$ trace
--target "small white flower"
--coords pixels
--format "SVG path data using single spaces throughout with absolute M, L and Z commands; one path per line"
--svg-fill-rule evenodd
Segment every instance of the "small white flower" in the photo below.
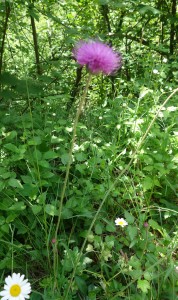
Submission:
M 20 273 L 16 274 L 17 273 L 13 273 L 12 276 L 9 276 L 5 278 L 5 281 L 4 290 L 0 292 L 0 296 L 2 296 L 1 300 L 22 300 L 29 299 L 29 295 L 31 292 L 31 286 L 27 279 L 24 280 L 25 275 L 20 275 Z
M 159 71 L 156 69 L 154 69 L 153 72 L 155 74 L 159 74 Z
M 118 226 L 124 227 L 128 225 L 128 223 L 122 218 L 117 218 L 115 221 L 115 225 Z

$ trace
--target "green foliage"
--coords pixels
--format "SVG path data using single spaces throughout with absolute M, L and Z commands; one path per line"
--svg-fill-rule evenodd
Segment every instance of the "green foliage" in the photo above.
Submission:
M 32 300 L 109 299 L 126 299 L 131 300 L 168 299 L 175 300 L 178 291 L 176 266 L 177 230 L 177 165 L 178 161 L 177 150 L 178 146 L 177 121 L 177 93 L 172 97 L 167 104 L 159 113 L 140 149 L 139 144 L 160 106 L 176 87 L 178 83 L 176 58 L 175 35 L 173 41 L 173 52 L 170 51 L 171 33 L 177 22 L 176 16 L 171 15 L 171 2 L 141 1 L 67 1 L 34 1 L 34 8 L 29 1 L 0 1 L 1 35 L 1 52 L 2 62 L 0 76 L 0 253 L 1 284 L 5 276 L 13 271 L 27 274 L 33 287 Z M 121 71 L 109 77 L 98 76 L 93 77 L 83 112 L 78 125 L 68 182 L 61 214 L 60 230 L 56 241 L 54 239 L 59 212 L 59 203 L 69 156 L 75 111 L 85 83 L 86 70 L 82 70 L 81 80 L 77 86 L 76 64 L 71 56 L 71 51 L 76 41 L 92 37 L 112 43 L 115 49 L 119 49 L 123 55 L 123 66 Z M 34 41 L 34 34 L 29 26 L 32 17 L 35 21 L 41 73 L 37 72 L 37 65 Z M 114 220 L 118 217 L 123 217 L 129 224 L 125 227 L 115 226 Z M 55 247 L 57 241 L 58 270 L 54 275 L 53 262 Z M 4 17 L 10 5 L 11 10 L 6 29 Z M 104 198 L 105 200 L 99 214 L 94 218 Z M 92 229 L 88 231 L 93 220 L 95 220 Z M 127 167 L 134 154 L 132 165 Z M 3 45 L 3 33 L 5 33 L 5 44 Z

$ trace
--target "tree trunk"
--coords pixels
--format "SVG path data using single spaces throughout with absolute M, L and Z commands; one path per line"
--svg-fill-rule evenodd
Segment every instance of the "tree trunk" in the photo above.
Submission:
M 175 26 L 176 10 L 176 0 L 172 0 L 171 14 L 172 16 L 171 24 L 170 33 L 170 55 L 173 55 L 174 54 L 175 42 Z
M 34 45 L 34 49 L 36 62 L 37 74 L 40 75 L 42 74 L 42 72 L 40 64 L 39 52 L 38 41 L 36 28 L 35 21 L 34 17 L 31 14 L 30 16 L 31 22 L 32 32 Z M 34 5 L 33 3 L 28 7 L 31 9 L 33 9 Z
M 3 62 L 3 57 L 4 51 L 5 39 L 8 26 L 8 22 L 10 14 L 10 10 L 11 11 L 9 3 L 6 3 L 6 13 L 4 22 L 2 30 L 2 40 L 0 50 L 0 76 L 2 72 Z

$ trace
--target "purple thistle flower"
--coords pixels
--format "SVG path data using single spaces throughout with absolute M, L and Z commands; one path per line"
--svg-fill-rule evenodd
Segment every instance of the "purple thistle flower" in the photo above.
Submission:
M 120 53 L 117 53 L 113 51 L 111 47 L 98 41 L 89 40 L 88 42 L 82 41 L 77 44 L 73 51 L 73 54 L 78 63 L 82 66 L 86 65 L 91 73 L 96 74 L 100 73 L 101 72 L 107 75 L 108 75 L 114 72 L 121 67 L 122 62 L 122 58 Z
M 149 227 L 149 224 L 146 222 L 144 222 L 144 226 L 145 228 Z

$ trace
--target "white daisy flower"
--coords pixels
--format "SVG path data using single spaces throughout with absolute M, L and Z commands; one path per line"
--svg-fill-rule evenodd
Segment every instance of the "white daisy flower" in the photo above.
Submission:
M 5 278 L 5 281 L 4 290 L 0 292 L 0 296 L 2 296 L 1 300 L 22 300 L 29 299 L 29 295 L 31 292 L 31 286 L 27 279 L 24 280 L 25 275 L 20 275 L 20 273 L 16 274 L 17 273 L 13 273 L 12 276 L 9 276 Z
M 115 221 L 115 225 L 118 226 L 124 227 L 128 225 L 128 223 L 122 218 L 117 218 Z

